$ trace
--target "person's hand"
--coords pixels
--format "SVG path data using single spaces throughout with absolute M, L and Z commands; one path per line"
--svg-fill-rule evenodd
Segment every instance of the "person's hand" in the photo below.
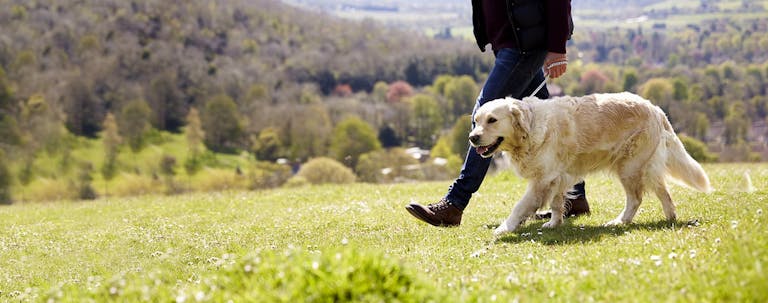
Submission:
M 554 79 L 559 77 L 565 73 L 567 68 L 567 58 L 566 54 L 556 53 L 552 52 L 548 52 L 545 59 L 544 66 L 544 71 L 548 74 L 550 78 Z

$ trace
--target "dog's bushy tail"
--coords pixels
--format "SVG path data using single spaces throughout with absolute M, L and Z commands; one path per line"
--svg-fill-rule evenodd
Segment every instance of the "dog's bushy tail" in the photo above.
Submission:
M 712 188 L 709 179 L 707 175 L 699 163 L 690 156 L 686 151 L 682 143 L 675 133 L 665 116 L 665 125 L 664 138 L 668 153 L 666 161 L 666 167 L 670 176 L 679 181 L 699 191 L 707 193 L 712 192 Z

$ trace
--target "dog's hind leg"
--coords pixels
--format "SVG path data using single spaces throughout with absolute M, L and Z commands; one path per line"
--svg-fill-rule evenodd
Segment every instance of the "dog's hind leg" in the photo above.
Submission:
M 555 194 L 550 203 L 551 207 L 551 215 L 550 220 L 542 225 L 543 228 L 553 228 L 558 226 L 562 224 L 564 220 L 565 205 L 564 204 L 565 200 L 565 196 L 562 194 Z
M 653 190 L 656 195 L 661 202 L 664 214 L 667 220 L 672 221 L 677 220 L 676 208 L 667 188 L 666 183 L 662 176 L 658 179 L 650 182 Z
M 637 171 L 632 174 L 627 176 L 620 176 L 620 179 L 626 194 L 626 203 L 624 208 L 617 218 L 604 224 L 607 226 L 611 226 L 631 223 L 642 201 L 642 196 L 644 191 L 642 179 L 639 172 Z
M 543 228 L 553 228 L 563 224 L 565 213 L 565 204 L 566 192 L 572 186 L 567 186 L 565 185 L 575 183 L 578 178 L 574 178 L 570 176 L 563 175 L 551 183 L 551 193 L 552 193 L 550 202 L 551 212 L 551 216 L 549 221 L 542 225 Z

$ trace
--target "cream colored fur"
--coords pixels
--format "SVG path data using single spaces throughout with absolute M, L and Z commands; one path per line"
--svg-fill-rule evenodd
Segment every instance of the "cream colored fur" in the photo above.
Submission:
M 517 229 L 537 210 L 549 202 L 552 210 L 551 220 L 542 226 L 546 228 L 556 227 L 563 222 L 564 199 L 569 189 L 590 173 L 600 171 L 610 171 L 618 177 L 626 193 L 626 205 L 622 212 L 606 225 L 626 224 L 631 222 L 640 205 L 645 191 L 653 191 L 661 202 L 667 220 L 676 220 L 675 207 L 667 189 L 667 177 L 672 177 L 693 188 L 705 192 L 711 191 L 709 179 L 699 164 L 688 155 L 661 109 L 639 96 L 627 92 L 614 94 L 598 94 L 579 97 L 562 97 L 546 100 L 531 98 L 520 100 L 509 98 L 490 101 L 478 109 L 475 115 L 475 127 L 470 134 L 472 146 L 479 147 L 492 145 L 500 138 L 504 138 L 499 147 L 483 156 L 489 157 L 496 151 L 507 151 L 517 174 L 529 181 L 526 192 L 513 209 L 511 214 L 494 232 L 497 236 Z

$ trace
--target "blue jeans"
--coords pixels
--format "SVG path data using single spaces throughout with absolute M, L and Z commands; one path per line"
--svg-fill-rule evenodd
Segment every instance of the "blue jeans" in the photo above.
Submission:
M 495 63 L 478 97 L 472 114 L 473 118 L 472 126 L 474 129 L 474 115 L 477 109 L 486 102 L 499 98 L 510 97 L 518 99 L 529 96 L 544 79 L 542 68 L 547 52 L 541 51 L 522 54 L 517 49 L 501 49 L 496 55 Z M 492 158 L 483 158 L 470 146 L 459 176 L 450 187 L 445 199 L 458 208 L 463 210 L 468 204 L 471 197 L 479 188 L 486 174 L 491 162 Z M 546 99 L 550 97 L 545 85 L 535 96 L 541 99 Z M 583 184 L 579 194 L 583 192 Z

